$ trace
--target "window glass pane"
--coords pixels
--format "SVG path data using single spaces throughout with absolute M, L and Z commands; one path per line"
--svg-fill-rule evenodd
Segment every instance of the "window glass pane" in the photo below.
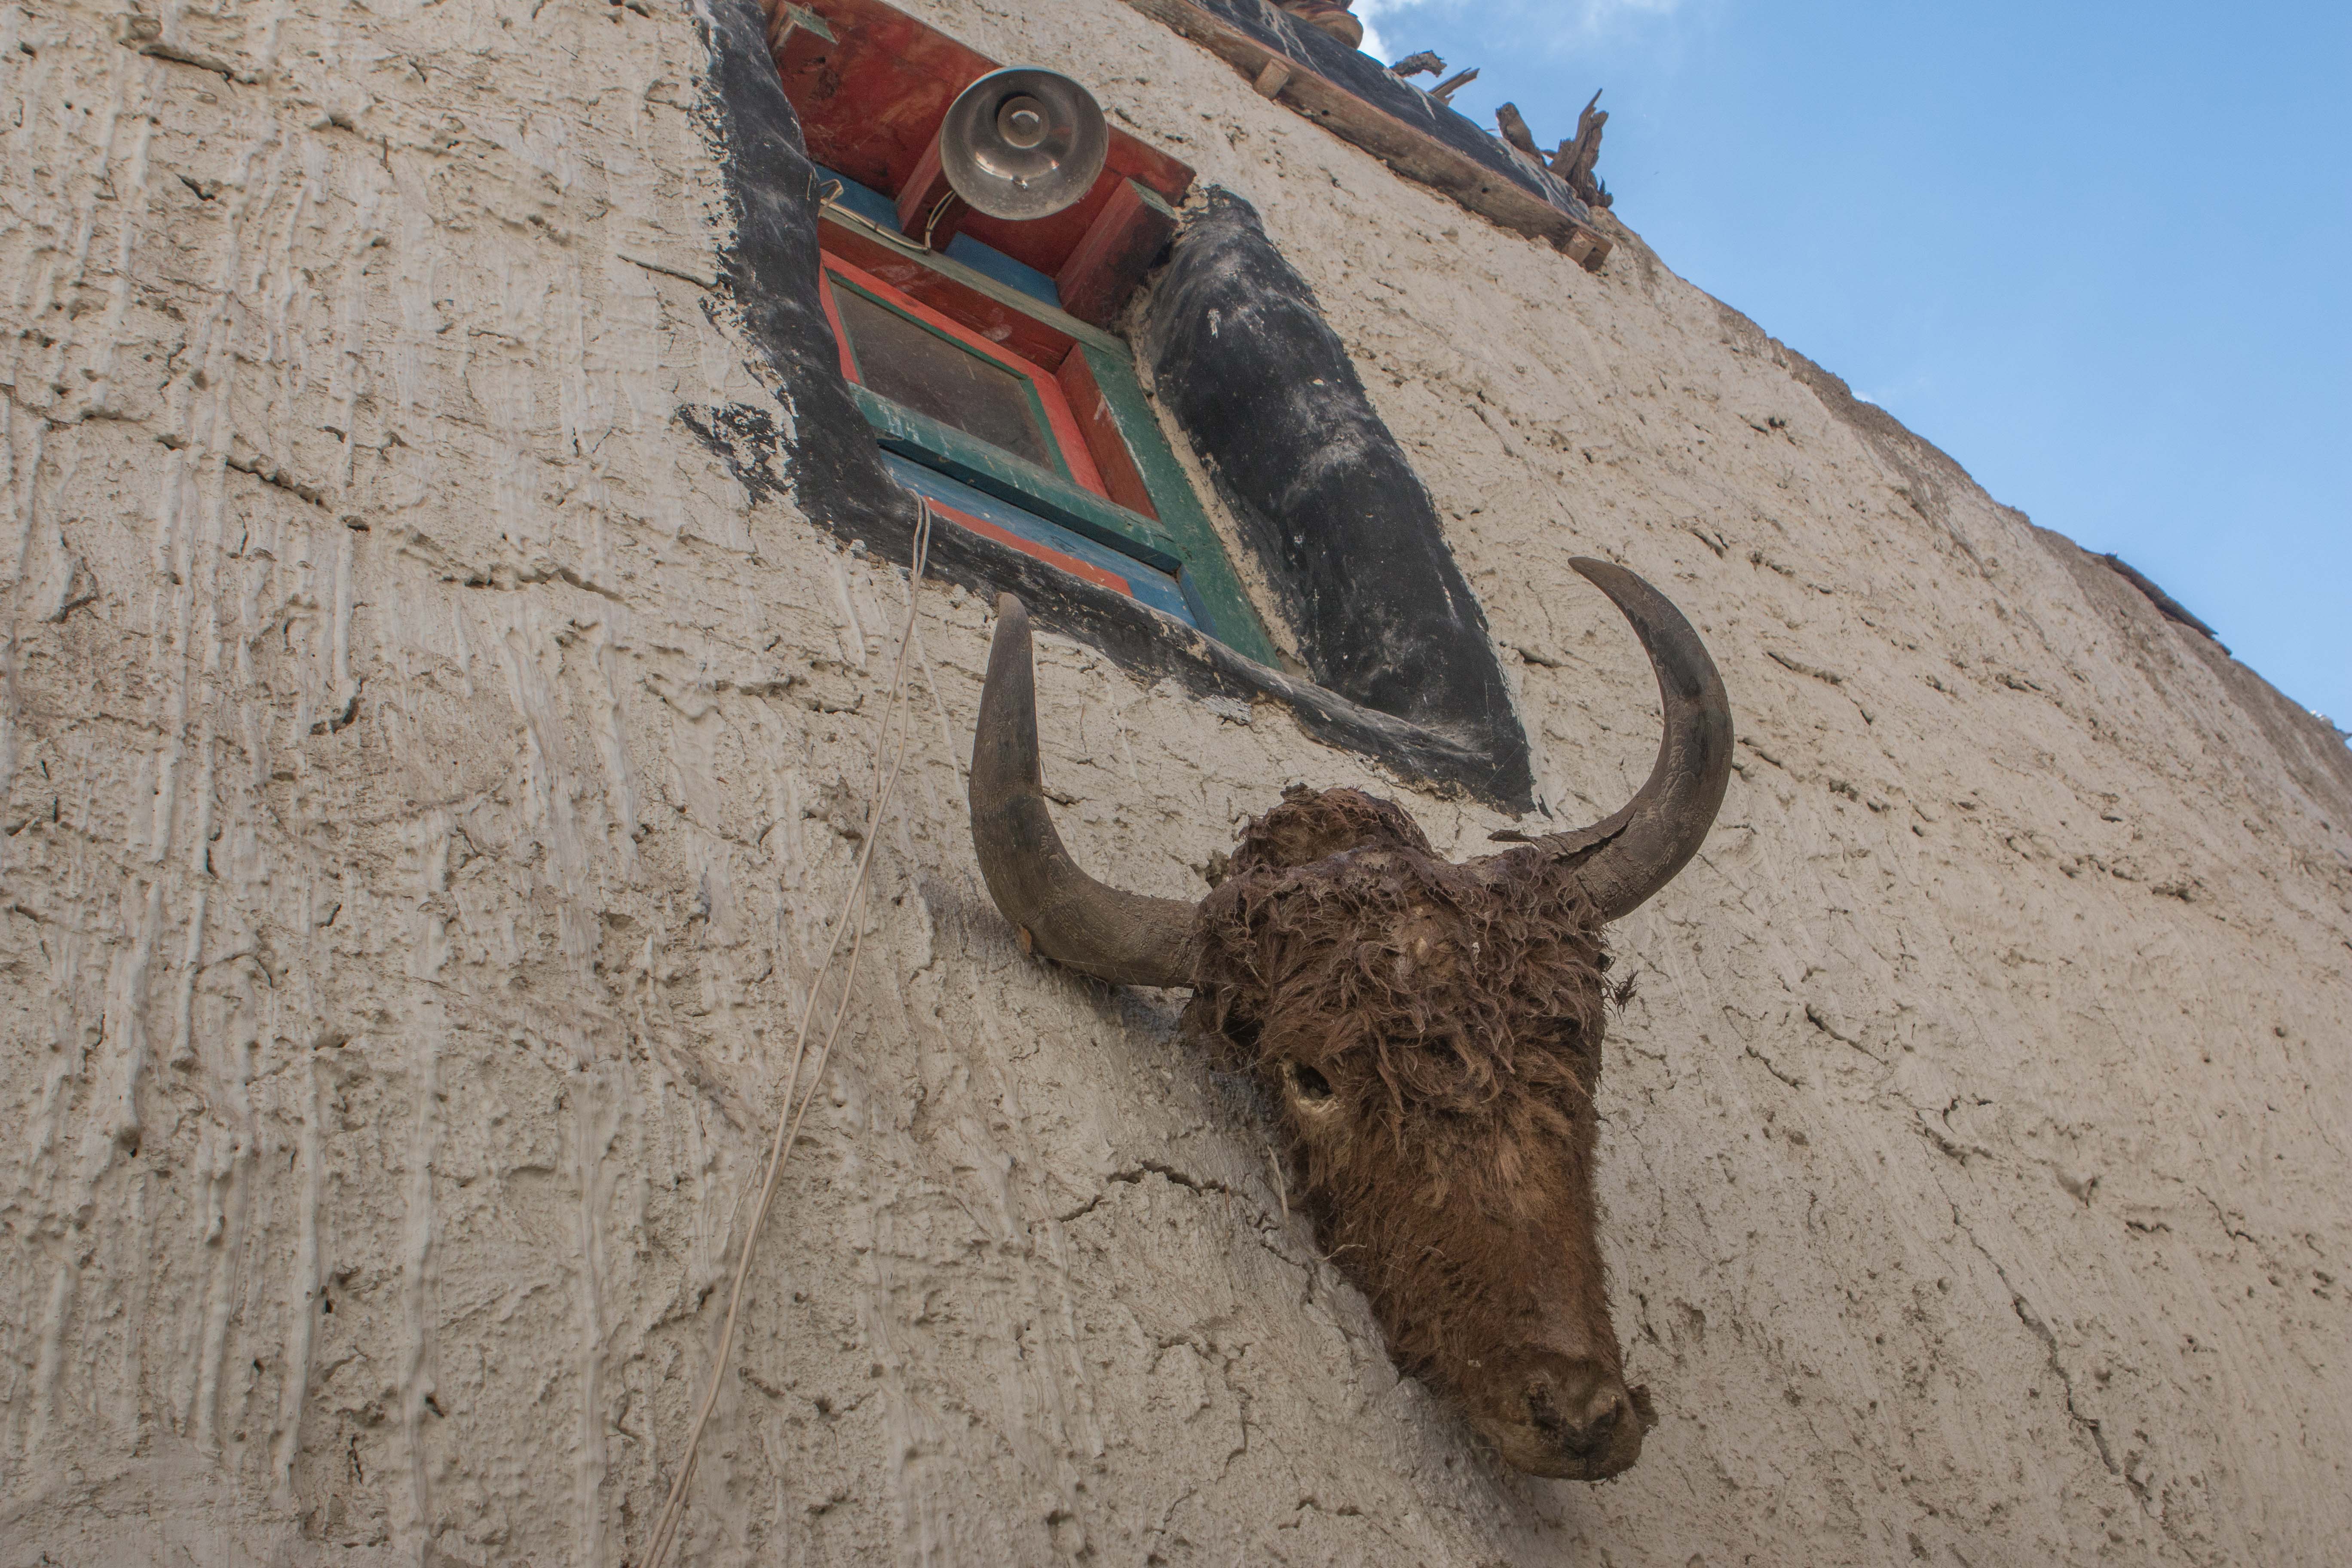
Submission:
M 1025 382 L 1015 374 L 845 286 L 833 289 L 864 384 L 875 393 L 1052 471 L 1059 468 Z

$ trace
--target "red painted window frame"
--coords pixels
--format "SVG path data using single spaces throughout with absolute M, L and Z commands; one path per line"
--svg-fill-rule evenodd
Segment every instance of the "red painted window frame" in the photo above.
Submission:
M 1124 502 L 1106 483 L 1087 426 L 1082 425 L 1055 372 L 1006 349 L 963 324 L 834 253 L 824 249 L 819 253 L 824 272 L 823 302 L 836 340 L 842 374 L 848 381 L 863 385 L 833 291 L 835 279 L 1019 376 L 1026 383 L 1045 416 L 1048 435 L 1071 480 L 1105 500 Z
M 939 500 L 929 500 L 931 510 L 966 530 L 1044 562 L 1066 573 L 1133 598 L 1134 592 L 1130 580 L 1098 565 L 1079 559 L 1042 542 L 1021 535 Z M 1138 562 L 1138 570 L 1152 570 Z

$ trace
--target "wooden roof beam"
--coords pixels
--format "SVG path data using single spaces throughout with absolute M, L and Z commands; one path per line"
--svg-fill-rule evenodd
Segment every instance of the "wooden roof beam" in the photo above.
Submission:
M 1378 157 L 1401 174 L 1441 192 L 1473 212 L 1514 231 L 1548 241 L 1590 272 L 1600 270 L 1613 243 L 1591 222 L 1591 214 L 1538 162 L 1525 159 L 1526 179 L 1517 178 L 1498 165 L 1513 159 L 1511 152 L 1494 141 L 1494 161 L 1486 163 L 1444 139 L 1444 129 L 1431 122 L 1454 111 L 1363 57 L 1367 92 L 1393 99 L 1393 108 L 1379 106 L 1307 63 L 1329 40 L 1276 12 L 1255 21 L 1259 7 L 1242 8 L 1223 0 L 1126 0 L 1129 5 L 1215 53 L 1264 93 L 1269 82 L 1283 103 Z M 1556 200 L 1543 194 L 1551 185 L 1561 193 Z M 1419 115 L 1421 124 L 1400 116 Z M 1456 127 L 1457 139 L 1471 133 Z
M 1055 284 L 1064 310 L 1096 326 L 1108 327 L 1133 289 L 1166 249 L 1179 224 L 1174 211 L 1157 195 L 1133 179 L 1120 179 L 1087 232 L 1056 275 Z

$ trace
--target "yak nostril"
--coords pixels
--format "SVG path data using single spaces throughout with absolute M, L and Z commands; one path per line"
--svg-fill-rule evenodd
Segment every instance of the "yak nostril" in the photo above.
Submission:
M 1309 1102 L 1318 1102 L 1329 1100 L 1335 1091 L 1328 1079 L 1321 1072 L 1309 1066 L 1295 1063 L 1290 1065 L 1290 1073 L 1295 1089 L 1300 1099 Z
M 1637 1460 L 1645 1430 L 1643 1399 L 1629 1391 L 1614 1367 L 1596 1358 L 1570 1356 L 1540 1346 L 1531 1346 L 1486 1361 L 1491 1375 L 1471 1374 L 1471 1395 L 1478 1412 L 1474 1417 L 1507 1463 L 1529 1474 L 1598 1481 L 1620 1473 Z
M 1571 1449 L 1587 1452 L 1608 1447 L 1627 1412 L 1626 1399 L 1616 1381 L 1588 1366 L 1579 1366 L 1564 1374 L 1547 1370 L 1531 1376 L 1526 1392 L 1530 1423 L 1551 1440 Z

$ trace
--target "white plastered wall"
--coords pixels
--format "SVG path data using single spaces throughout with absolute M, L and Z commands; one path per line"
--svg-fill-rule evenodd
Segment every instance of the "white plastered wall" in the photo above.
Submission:
M 959 805 L 986 621 L 962 593 L 923 593 L 912 763 L 877 858 L 866 962 L 830 1088 L 792 1162 L 694 1492 L 685 1557 L 695 1563 L 2314 1563 L 2352 1552 L 2352 1237 L 2344 1183 L 2352 1100 L 2352 781 L 2338 738 L 1625 240 L 1599 278 L 1404 183 L 1117 3 L 932 7 L 978 48 L 1074 71 L 1130 127 L 1251 198 L 1318 294 L 1436 497 L 1519 689 L 1548 797 L 1564 816 L 1607 811 L 1646 771 L 1654 700 L 1629 636 L 1564 561 L 1612 554 L 1666 587 L 1706 634 L 1738 706 L 1741 764 L 1708 851 L 1618 937 L 1639 989 L 1607 1053 L 1604 1190 L 1619 1331 L 1665 1416 L 1633 1473 L 1601 1489 L 1517 1478 L 1387 1363 L 1372 1322 L 1282 1203 L 1262 1119 L 1172 1037 L 1169 999 L 1104 992 L 1024 959 L 978 888 Z M 709 1356 L 790 1031 L 856 853 L 904 581 L 735 481 L 679 412 L 779 405 L 711 286 L 728 231 L 694 16 L 665 3 L 240 4 L 126 13 L 61 1 L 0 11 L 0 430 L 11 515 L 0 858 L 0 1563 L 636 1563 Z M 1080 858 L 1142 891 L 1197 894 L 1200 865 L 1288 780 L 1395 787 L 1266 709 L 1242 725 L 1053 637 L 1040 647 L 1049 772 Z M 1408 796 L 1441 846 L 1479 848 L 1492 814 Z

